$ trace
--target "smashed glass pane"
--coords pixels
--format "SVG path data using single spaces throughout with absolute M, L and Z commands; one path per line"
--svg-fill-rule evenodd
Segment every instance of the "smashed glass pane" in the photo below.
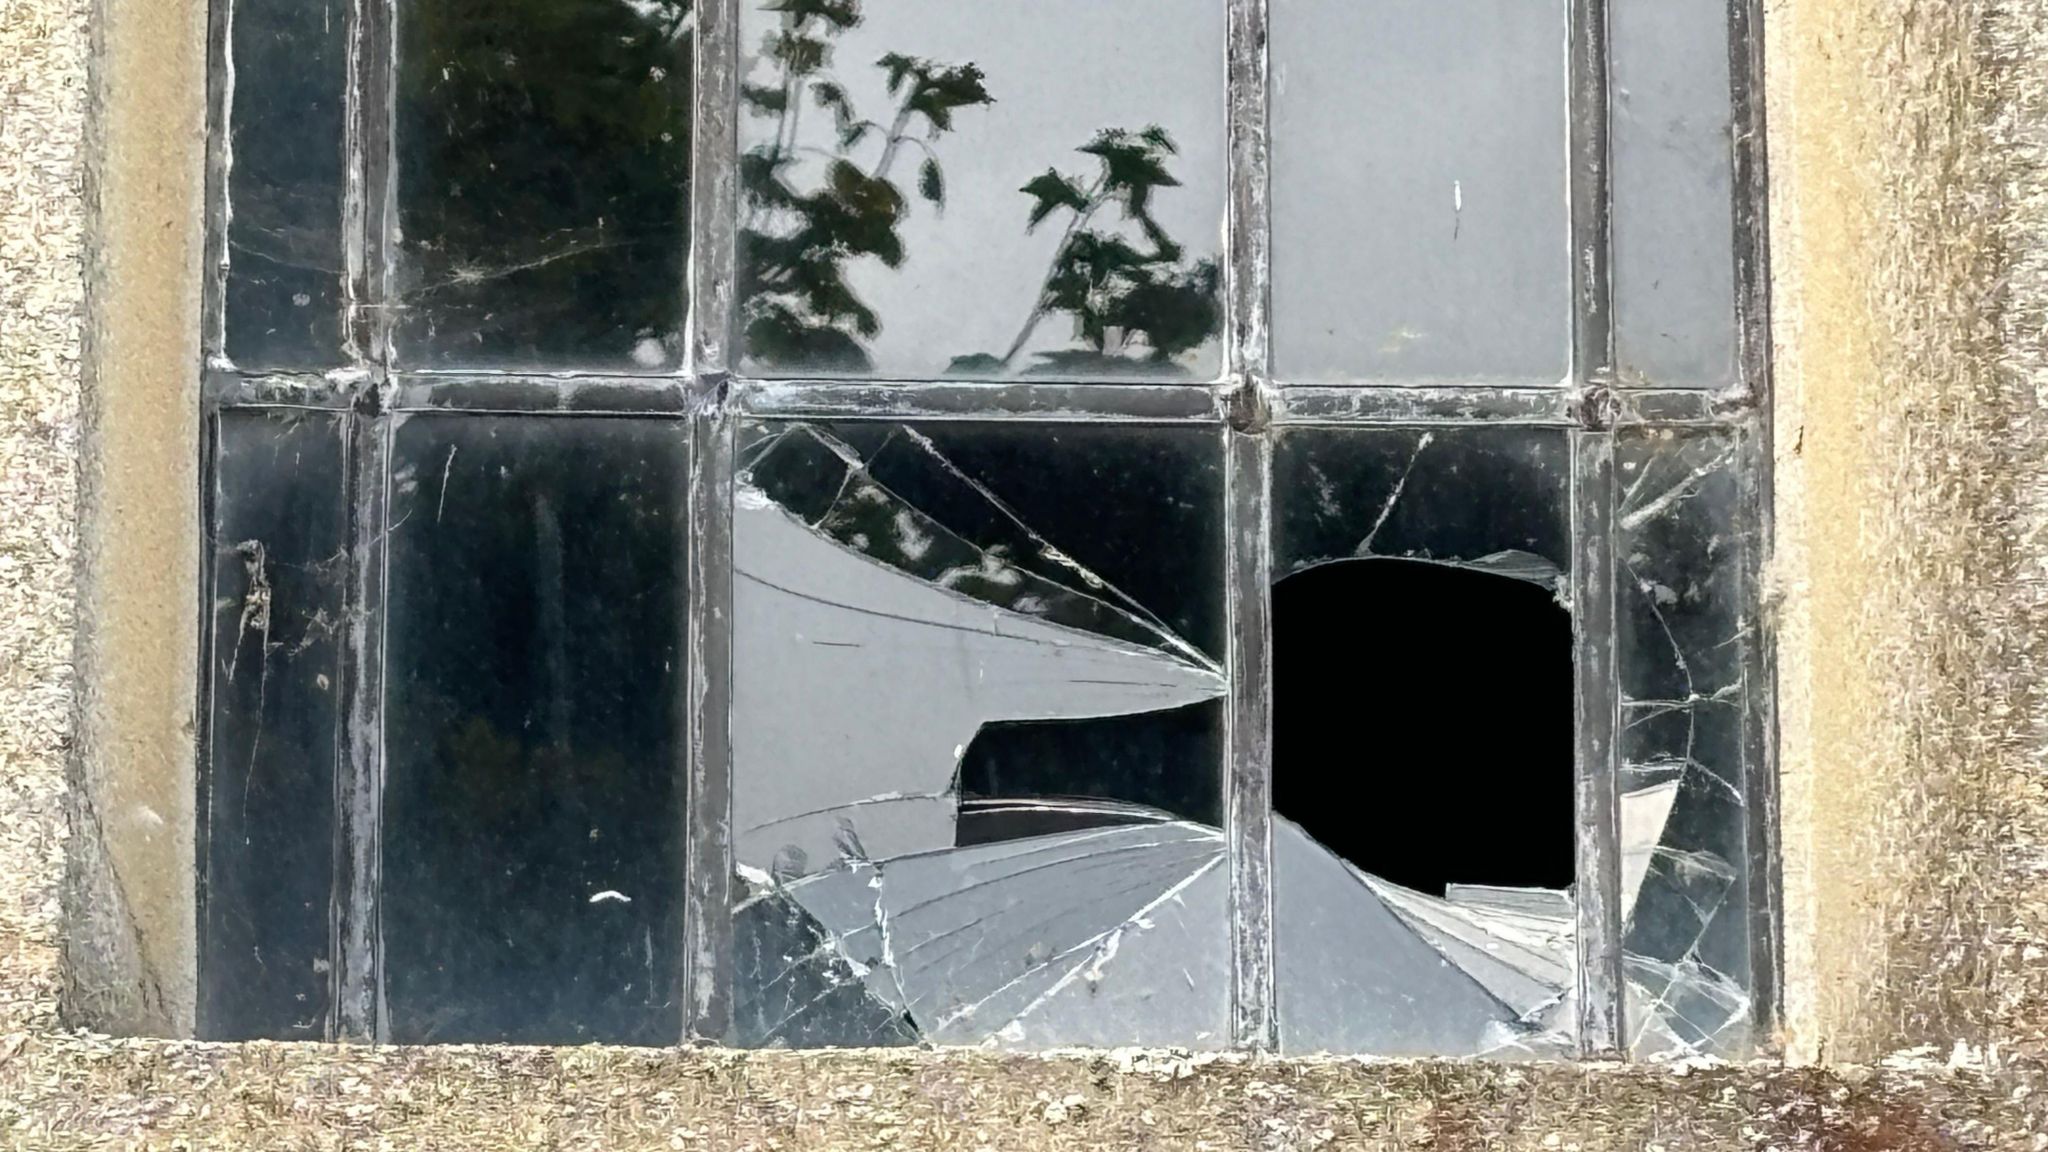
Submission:
M 1567 5 L 1557 0 L 1272 0 L 1273 357 L 1275 374 L 1289 382 L 1405 381 L 1558 383 L 1568 371 L 1572 304 L 1567 183 Z
M 1569 454 L 1565 433 L 1554 429 L 1292 429 L 1280 435 L 1273 462 L 1274 945 L 1281 1049 L 1389 1055 L 1570 1055 L 1574 1049 L 1575 908 L 1573 638 L 1567 590 Z
M 382 921 L 391 1041 L 674 1044 L 683 1020 L 677 994 L 683 868 L 687 434 L 678 422 L 599 418 L 409 416 L 395 431 L 389 559 Z
M 1221 801 L 1224 671 L 1222 460 L 1220 434 L 1195 428 L 765 423 L 744 429 L 735 504 L 733 841 L 738 870 L 734 1042 L 749 1047 L 927 1042 L 1040 1048 L 1068 1044 L 1228 1044 L 1229 937 Z
M 335 773 L 341 721 L 340 655 L 347 573 L 344 463 L 347 419 L 336 413 L 278 409 L 226 411 L 216 421 L 209 533 L 213 586 L 207 767 L 202 809 L 204 897 L 201 913 L 199 1033 L 207 1039 L 323 1039 L 329 998 Z
M 815 3 L 744 0 L 739 315 L 748 370 L 768 375 L 875 375 L 895 377 L 1212 378 L 1218 370 L 1222 313 L 1220 247 L 1225 208 L 1225 12 L 1214 0 L 1040 0 L 1027 10 L 935 0 Z
M 404 362 L 425 366 L 662 372 L 674 368 L 680 355 L 688 249 L 693 13 L 691 0 L 416 0 L 403 6 L 396 113 L 399 231 L 397 348 Z
M 1751 706 L 1747 676 L 1755 622 L 1745 597 L 1745 571 L 1756 539 L 1742 515 L 1740 442 L 1729 434 L 1664 431 L 1627 434 L 1617 438 L 1617 659 L 1622 697 L 1621 840 L 1629 1047 L 1639 1057 L 1742 1054 L 1751 1045 L 1748 826 L 1743 739 L 1744 710 Z
M 1732 103 L 1726 3 L 1614 0 L 1610 5 L 1615 340 L 1624 385 L 1673 387 L 1721 387 L 1734 383 L 1736 351 Z
M 350 14 L 347 0 L 234 0 L 231 30 L 232 84 L 225 146 L 227 218 L 226 353 L 240 368 L 264 370 L 326 368 L 342 361 L 344 119 Z

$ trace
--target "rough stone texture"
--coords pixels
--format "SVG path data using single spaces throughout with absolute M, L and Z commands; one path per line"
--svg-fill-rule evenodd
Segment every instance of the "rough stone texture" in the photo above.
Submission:
M 118 1040 L 57 1028 L 67 737 L 76 708 L 82 781 L 102 803 L 77 887 L 94 907 L 66 925 L 74 959 L 107 980 L 71 994 L 71 1009 L 136 1029 L 181 1027 L 176 952 L 186 905 L 175 842 L 117 821 L 148 804 L 172 826 L 189 795 L 189 604 L 163 573 L 187 564 L 194 314 L 184 288 L 197 264 L 192 105 L 194 3 L 103 0 L 126 21 L 100 72 L 101 203 L 98 232 L 89 433 L 80 414 L 87 31 L 83 0 L 0 0 L 0 508 L 0 1114 L 0 1145 L 31 1147 L 535 1148 L 1181 1147 L 2028 1149 L 2048 1149 L 2048 785 L 2040 761 L 2048 583 L 2048 432 L 2038 414 L 2048 394 L 2048 8 L 2033 0 L 1780 0 L 1770 8 L 1779 381 L 1779 554 L 1773 572 L 1782 625 L 1788 915 L 1788 1052 L 1826 1065 L 1641 1069 L 1180 1058 L 1129 1053 L 1028 1059 L 952 1053 L 798 1055 L 581 1050 L 383 1050 Z M 87 682 L 73 701 L 73 554 L 83 552 Z M 72 514 L 84 435 L 87 541 Z M 100 902 L 117 872 L 134 905 Z
M 2048 113 L 2043 84 L 2048 12 L 2022 0 L 1803 0 L 1770 9 L 1775 294 L 1779 320 L 1778 503 L 1781 693 L 1788 943 L 1788 1050 L 1797 1057 L 1870 1059 L 1895 1046 L 1969 1039 L 2039 1053 L 2048 1019 L 2048 907 L 2040 651 L 2048 636 L 2048 585 L 2041 581 L 2044 459 L 2042 340 L 2044 189 L 2040 160 Z

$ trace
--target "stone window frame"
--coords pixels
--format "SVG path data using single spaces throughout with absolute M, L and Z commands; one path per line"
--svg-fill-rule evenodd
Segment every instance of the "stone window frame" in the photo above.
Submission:
M 686 1037 L 720 1036 L 726 866 L 720 812 L 730 763 L 723 679 L 702 674 L 730 658 L 730 636 L 712 625 L 730 598 L 730 519 L 717 515 L 715 494 L 731 495 L 731 429 L 740 416 L 874 416 L 1032 420 L 1048 406 L 1098 420 L 1180 421 L 1230 428 L 1230 468 L 1262 477 L 1271 460 L 1267 429 L 1295 424 L 1401 426 L 1519 424 L 1568 429 L 1574 446 L 1574 516 L 1594 525 L 1613 515 L 1611 443 L 1617 429 L 1720 428 L 1741 437 L 1746 507 L 1768 553 L 1771 443 L 1768 229 L 1761 74 L 1763 0 L 1729 0 L 1736 201 L 1734 215 L 1740 384 L 1732 391 L 1614 389 L 1606 140 L 1606 0 L 1571 0 L 1572 216 L 1574 243 L 1574 370 L 1567 389 L 1282 387 L 1267 370 L 1268 230 L 1265 0 L 1228 0 L 1231 164 L 1225 376 L 1218 385 L 1169 390 L 1111 385 L 971 385 L 938 383 L 751 380 L 734 373 L 729 342 L 737 146 L 738 2 L 723 0 L 699 8 L 689 361 L 674 379 L 616 379 L 605 405 L 630 392 L 627 412 L 680 412 L 691 427 L 693 574 L 691 602 L 692 690 Z M 1232 677 L 1228 803 L 1232 836 L 1235 1047 L 1270 1050 L 1274 1038 L 1270 906 L 1263 858 L 1269 806 L 1268 689 L 1265 675 Z M 1613 730 L 1581 723 L 1581 825 L 1580 882 L 1596 895 L 1581 910 L 1582 1047 L 1589 1056 L 1619 1051 L 1619 927 L 1609 910 L 1615 863 Z M 333 379 L 244 378 L 221 367 L 217 335 L 207 336 L 196 395 L 181 389 L 205 425 L 224 407 L 282 404 L 355 412 L 364 423 L 359 445 L 375 452 L 390 414 L 413 407 L 445 410 L 471 404 L 458 373 L 412 383 L 378 365 Z M 1768 1037 L 1780 1016 L 1783 951 L 1778 869 L 1773 654 L 1767 633 L 1753 649 L 1755 698 L 1745 717 L 1745 763 L 1749 765 L 1754 1004 L 1759 1036 Z M 118 948 L 78 955 L 74 968 L 104 986 L 102 1020 L 146 1020 L 138 1030 L 190 1033 L 194 955 L 189 924 L 153 948 L 139 926 L 128 957 Z M 1231 485 L 1231 573 L 1240 615 L 1231 635 L 1233 667 L 1265 671 L 1267 555 L 1253 540 L 1268 510 L 1262 489 Z M 489 410 L 535 412 L 573 409 L 552 386 L 495 376 Z M 363 60 L 389 59 L 390 0 L 356 0 L 358 44 Z M 1580 667 L 1611 666 L 1611 610 L 1576 628 Z M 1612 712 L 1613 677 L 1580 676 L 1581 715 Z M 373 148 L 354 155 L 368 219 L 383 209 Z M 152 889 L 115 883 L 123 915 L 145 922 L 179 914 L 177 900 L 155 914 L 135 907 Z M 199 331 L 219 333 L 221 279 L 211 274 L 199 295 Z M 1574 602 L 1612 604 L 1614 588 L 1589 576 L 1574 576 Z M 374 748 L 351 750 L 351 787 L 374 787 Z M 218 270 L 218 195 L 207 195 L 207 269 Z M 90 888 L 115 861 L 74 860 L 74 881 Z M 361 1007 L 336 1036 L 369 1040 L 377 1029 Z M 375 533 L 363 532 L 357 579 L 374 581 Z M 354 868 L 373 867 L 374 837 L 352 837 Z M 354 685 L 374 691 L 374 656 L 361 651 Z M 171 855 L 194 861 L 189 810 Z M 364 93 L 390 89 L 374 66 L 363 73 Z M 221 156 L 208 152 L 207 187 L 219 187 Z M 376 238 L 366 233 L 361 276 L 375 265 Z M 343 950 L 337 980 L 362 971 Z M 206 106 L 213 122 L 223 107 L 217 83 Z M 1746 577 L 1753 594 L 1762 586 L 1755 561 Z

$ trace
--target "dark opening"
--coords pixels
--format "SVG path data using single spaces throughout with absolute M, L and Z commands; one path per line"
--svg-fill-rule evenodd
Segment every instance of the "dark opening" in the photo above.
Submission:
M 1363 870 L 1409 888 L 1440 895 L 1450 883 L 1566 889 L 1574 880 L 1574 684 L 1571 619 L 1546 585 L 1468 569 L 1413 561 L 1374 559 L 1324 564 L 1287 577 L 1274 585 L 1274 809 Z

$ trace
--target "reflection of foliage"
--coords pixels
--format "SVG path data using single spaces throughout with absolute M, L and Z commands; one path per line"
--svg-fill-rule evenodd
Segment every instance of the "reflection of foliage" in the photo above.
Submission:
M 1137 133 L 1108 128 L 1078 151 L 1096 157 L 1099 169 L 1091 182 L 1050 169 L 1020 189 L 1033 200 L 1028 229 L 1064 212 L 1067 224 L 1033 309 L 1004 355 L 977 354 L 954 359 L 955 372 L 994 373 L 1005 371 L 1029 342 L 1039 322 L 1054 311 L 1071 315 L 1081 349 L 1039 353 L 1033 373 L 1066 375 L 1140 371 L 1179 372 L 1174 357 L 1209 340 L 1220 329 L 1220 269 L 1213 258 L 1186 263 L 1182 246 L 1171 238 L 1151 214 L 1152 197 L 1156 189 L 1179 185 L 1165 166 L 1176 148 L 1165 130 L 1153 125 Z M 1143 248 L 1121 234 L 1092 226 L 1111 205 L 1143 235 Z
M 442 347 L 469 340 L 473 351 L 512 356 L 534 350 L 628 352 L 640 340 L 668 338 L 679 325 L 687 239 L 693 17 L 689 0 L 418 0 L 405 6 L 399 162 L 403 232 L 419 278 L 408 288 L 417 315 L 434 323 Z M 516 282 L 516 293 L 493 286 Z
M 847 284 L 846 265 L 855 258 L 872 256 L 893 269 L 906 258 L 898 227 L 908 211 L 908 199 L 891 179 L 904 144 L 922 150 L 917 193 L 936 206 L 944 206 L 944 176 L 929 141 L 952 129 L 954 110 L 992 102 L 977 66 L 944 64 L 891 52 L 878 61 L 896 106 L 888 124 L 860 118 L 846 89 L 831 75 L 832 41 L 860 22 L 859 0 L 772 0 L 766 9 L 781 13 L 781 26 L 764 39 L 763 56 L 774 67 L 773 83 L 742 85 L 742 99 L 754 114 L 776 119 L 774 139 L 749 149 L 741 159 L 740 178 L 749 209 L 741 234 L 740 292 L 749 355 L 767 365 L 861 372 L 870 365 L 861 341 L 879 332 L 879 320 Z M 799 145 L 805 104 L 832 114 L 836 147 L 819 155 Z M 797 166 L 805 159 L 823 160 L 817 187 L 800 191 L 795 184 Z M 880 147 L 871 167 L 862 167 L 855 150 L 877 138 Z M 920 119 L 924 137 L 911 134 Z

